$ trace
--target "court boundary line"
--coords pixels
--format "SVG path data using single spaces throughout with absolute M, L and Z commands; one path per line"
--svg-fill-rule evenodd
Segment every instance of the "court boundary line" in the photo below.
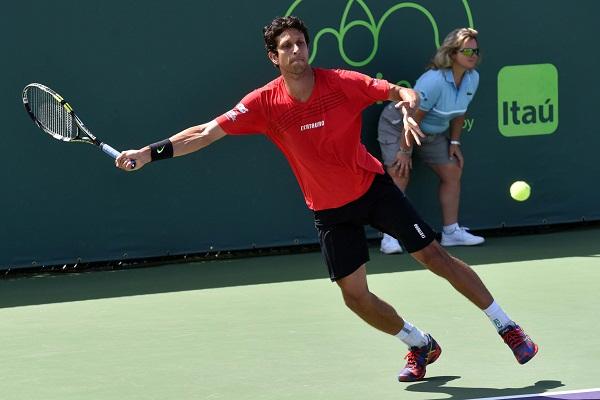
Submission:
M 556 392 L 547 392 L 543 393 L 522 395 L 510 396 L 494 397 L 490 397 L 470 399 L 471 400 L 501 400 L 518 399 L 534 397 L 539 397 L 539 396 L 543 397 L 559 395 L 563 395 L 583 393 L 587 393 L 596 391 L 600 391 L 600 388 L 591 388 L 589 389 L 584 389 L 568 391 Z

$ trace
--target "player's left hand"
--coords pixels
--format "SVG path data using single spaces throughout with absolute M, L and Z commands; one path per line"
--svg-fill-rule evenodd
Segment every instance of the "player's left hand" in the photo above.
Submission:
M 411 113 L 415 112 L 419 104 L 419 100 L 420 100 L 419 96 L 415 90 L 407 88 L 400 86 L 396 86 L 398 91 L 398 95 L 401 100 L 395 104 L 396 109 L 401 110 L 403 106 L 407 108 Z
M 404 106 L 400 106 L 400 109 L 403 115 L 403 119 L 404 135 L 406 145 L 410 147 L 413 140 L 416 144 L 421 145 L 420 138 L 424 138 L 426 136 L 422 132 L 418 124 L 415 120 L 412 114 L 409 110 L 405 104 Z M 404 103 L 405 102 L 400 102 L 397 104 Z

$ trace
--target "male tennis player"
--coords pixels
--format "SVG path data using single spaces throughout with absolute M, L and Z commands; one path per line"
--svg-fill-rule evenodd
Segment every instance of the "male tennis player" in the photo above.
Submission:
M 369 255 L 364 226 L 368 224 L 400 240 L 411 255 L 436 274 L 448 280 L 456 289 L 487 314 L 513 352 L 519 363 L 526 363 L 537 353 L 537 347 L 523 331 L 504 313 L 474 271 L 463 262 L 449 255 L 434 238 L 434 232 L 420 217 L 383 169 L 381 163 L 369 153 L 361 142 L 361 113 L 368 105 L 381 100 L 395 100 L 403 115 L 406 139 L 418 142 L 422 133 L 412 117 L 418 102 L 415 91 L 351 71 L 312 68 L 308 63 L 309 35 L 304 23 L 296 17 L 278 17 L 263 29 L 268 58 L 280 72 L 279 77 L 247 95 L 231 110 L 208 123 L 191 127 L 164 140 L 139 149 L 123 152 L 115 162 L 119 168 L 129 172 L 135 159 L 135 171 L 152 161 L 188 154 L 201 149 L 226 135 L 262 132 L 277 145 L 287 158 L 303 192 L 307 206 L 314 211 L 315 225 L 331 279 L 340 287 L 345 304 L 362 319 L 377 329 L 397 337 L 409 347 L 408 362 L 398 375 L 399 381 L 416 381 L 425 377 L 426 367 L 440 356 L 441 348 L 431 336 L 401 318 L 391 306 L 369 291 L 367 284 L 366 267 Z

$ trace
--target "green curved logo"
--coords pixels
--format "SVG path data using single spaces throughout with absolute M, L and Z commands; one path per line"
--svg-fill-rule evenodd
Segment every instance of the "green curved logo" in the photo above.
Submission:
M 428 20 L 432 27 L 434 40 L 436 49 L 440 47 L 440 37 L 437 23 L 431 12 L 426 8 L 419 4 L 412 2 L 404 2 L 398 3 L 387 10 L 377 22 L 371 11 L 364 0 L 348 0 L 345 8 L 338 28 L 328 27 L 322 29 L 315 34 L 309 63 L 313 62 L 318 53 L 318 46 L 320 38 L 327 34 L 331 34 L 337 39 L 339 52 L 343 60 L 348 64 L 354 67 L 361 67 L 367 65 L 373 60 L 377 53 L 379 45 L 379 37 L 381 29 L 388 18 L 394 13 L 402 9 L 409 8 L 415 9 L 421 12 Z M 345 47 L 345 37 L 348 32 L 357 27 L 365 28 L 371 33 L 372 39 L 372 48 L 370 54 L 363 59 L 353 59 L 346 54 Z M 366 18 L 348 21 L 348 16 L 352 7 L 355 3 L 362 8 Z M 474 27 L 471 11 L 467 0 L 461 0 L 466 12 L 469 27 Z M 303 0 L 295 0 L 285 13 L 286 16 L 293 14 L 294 11 Z

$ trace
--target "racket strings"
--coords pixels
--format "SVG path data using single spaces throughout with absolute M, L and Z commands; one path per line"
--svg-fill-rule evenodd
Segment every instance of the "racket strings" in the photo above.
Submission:
M 48 133 L 59 137 L 60 139 L 67 140 L 73 139 L 77 137 L 77 130 L 74 123 L 72 114 L 65 109 L 59 100 L 55 98 L 53 94 L 35 87 L 30 90 L 28 97 L 30 108 L 36 119 Z

